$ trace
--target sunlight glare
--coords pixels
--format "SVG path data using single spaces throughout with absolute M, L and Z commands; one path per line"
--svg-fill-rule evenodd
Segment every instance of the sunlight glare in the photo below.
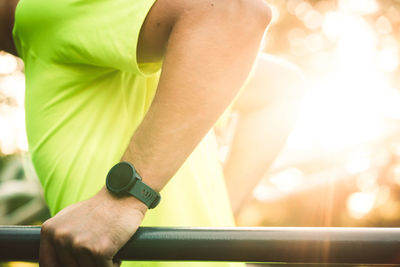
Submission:
M 375 25 L 376 27 L 378 32 L 383 35 L 388 34 L 392 32 L 392 26 L 389 20 L 385 16 L 381 16 L 376 20 Z
M 376 195 L 372 193 L 361 192 L 357 192 L 352 194 L 351 194 L 349 198 L 347 200 L 347 208 L 350 215 L 354 218 L 359 219 L 361 218 L 370 212 L 373 208 L 375 203 Z
M 364 15 L 376 13 L 379 9 L 379 5 L 376 0 L 339 0 L 339 8 L 344 11 L 360 14 Z
M 289 168 L 270 177 L 270 179 L 271 183 L 275 185 L 280 191 L 284 192 L 288 192 L 293 190 L 298 186 L 304 182 L 304 176 L 302 172 L 299 169 L 295 168 Z
M 399 64 L 397 46 L 393 46 L 390 37 L 381 51 L 377 51 L 377 35 L 365 19 L 358 15 L 352 15 L 340 12 L 330 12 L 326 15 L 323 25 L 323 31 L 327 37 L 336 40 L 337 44 L 333 60 L 329 61 L 330 65 L 328 72 L 323 75 L 319 74 L 314 78 L 314 82 L 308 94 L 303 100 L 298 119 L 295 129 L 288 140 L 288 147 L 297 150 L 303 150 L 311 145 L 315 147 L 319 147 L 329 151 L 337 151 L 346 147 L 363 143 L 379 137 L 385 132 L 385 119 L 388 113 L 397 117 L 400 113 L 400 94 L 390 86 L 389 82 L 383 71 L 391 72 L 397 69 Z M 398 95 L 396 98 L 386 101 L 393 95 Z M 377 59 L 380 64 L 375 64 Z
M 12 55 L 0 51 L 0 75 L 7 75 L 12 73 L 16 70 L 18 66 L 17 61 Z
M 309 10 L 304 16 L 303 20 L 306 27 L 312 30 L 316 30 L 317 29 L 321 26 L 323 18 L 319 12 L 315 10 Z

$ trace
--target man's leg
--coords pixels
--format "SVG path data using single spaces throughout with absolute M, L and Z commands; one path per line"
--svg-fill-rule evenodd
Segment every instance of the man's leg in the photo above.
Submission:
M 236 129 L 228 158 L 224 167 L 224 172 L 228 190 L 234 212 L 237 213 L 248 198 L 254 188 L 266 173 L 278 155 L 285 143 L 288 136 L 294 125 L 301 98 L 305 92 L 305 85 L 301 72 L 291 64 L 272 56 L 264 54 L 259 57 L 256 62 L 253 75 L 236 101 L 232 109 L 238 113 Z

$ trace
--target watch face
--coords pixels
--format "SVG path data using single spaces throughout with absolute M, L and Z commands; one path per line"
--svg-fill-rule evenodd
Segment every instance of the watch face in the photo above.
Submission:
M 115 193 L 120 193 L 125 191 L 129 189 L 134 182 L 135 181 L 135 177 L 134 173 L 135 171 L 132 165 L 126 162 L 121 162 L 112 167 L 107 176 L 106 183 L 109 190 Z

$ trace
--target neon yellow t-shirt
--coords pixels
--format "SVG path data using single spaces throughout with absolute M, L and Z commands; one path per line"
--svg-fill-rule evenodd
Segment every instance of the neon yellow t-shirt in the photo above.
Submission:
M 104 185 L 107 172 L 122 156 L 133 133 L 142 120 L 152 101 L 158 81 L 161 61 L 138 65 L 136 58 L 136 48 L 141 25 L 155 0 L 59 0 L 55 1 L 39 0 L 21 0 L 17 7 L 14 31 L 14 39 L 19 53 L 25 62 L 26 84 L 26 122 L 29 147 L 33 162 L 45 192 L 45 197 L 52 214 L 71 204 L 91 197 Z M 233 226 L 233 220 L 222 174 L 217 158 L 217 148 L 214 135 L 210 132 L 162 191 L 162 201 L 156 209 L 148 212 L 143 223 L 148 226 Z M 144 263 L 134 262 L 122 266 L 177 266 L 177 263 Z M 227 266 L 227 263 L 180 263 L 184 266 Z

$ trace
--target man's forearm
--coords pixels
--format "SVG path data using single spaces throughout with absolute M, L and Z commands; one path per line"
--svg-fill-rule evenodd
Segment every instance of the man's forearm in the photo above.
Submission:
M 222 7 L 217 3 L 210 5 L 210 11 L 215 8 L 216 12 L 208 11 L 206 16 L 196 13 L 186 12 L 175 25 L 170 37 L 158 89 L 152 104 L 146 116 L 134 134 L 127 150 L 123 156 L 123 160 L 131 161 L 136 166 L 144 181 L 155 189 L 160 190 L 174 174 L 233 99 L 246 78 L 256 56 L 262 36 L 269 19 L 267 14 L 270 10 L 265 10 L 264 13 L 245 14 L 251 10 L 237 10 L 238 17 L 233 20 L 231 10 L 227 9 L 222 15 L 227 17 L 221 17 L 221 13 L 218 9 L 227 7 Z

